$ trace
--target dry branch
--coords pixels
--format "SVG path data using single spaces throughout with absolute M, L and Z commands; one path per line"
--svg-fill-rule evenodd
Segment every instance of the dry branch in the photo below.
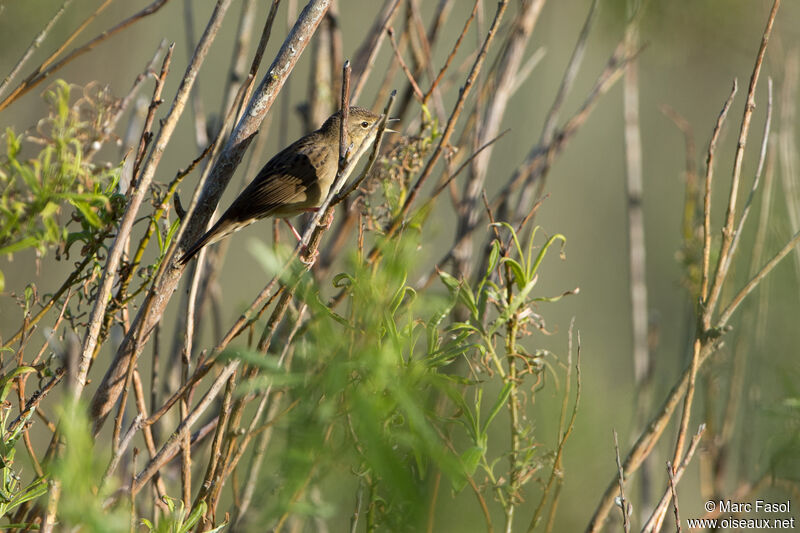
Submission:
M 92 401 L 91 414 L 99 428 L 121 392 L 124 383 L 122 379 L 131 357 L 136 358 L 154 326 L 160 319 L 180 279 L 184 268 L 170 262 L 176 251 L 181 251 L 190 243 L 194 241 L 205 228 L 221 195 L 276 97 L 328 8 L 329 0 L 311 0 L 303 10 L 262 81 L 249 102 L 236 127 L 210 172 L 201 192 L 187 212 L 187 216 L 176 238 L 180 244 L 171 246 L 158 277 L 146 300 L 102 381 Z
M 62 49 L 60 49 L 40 66 L 0 103 L 0 112 L 14 101 L 35 87 L 55 72 L 76 58 L 88 52 L 100 43 L 133 24 L 156 12 L 166 4 L 168 0 L 155 0 L 154 2 L 135 14 L 110 29 L 105 31 L 84 45 L 74 50 L 57 62 L 49 66 L 48 65 Z M 78 30 L 82 30 L 97 13 L 101 9 L 110 2 L 107 0 Z M 65 43 L 62 48 L 66 47 Z

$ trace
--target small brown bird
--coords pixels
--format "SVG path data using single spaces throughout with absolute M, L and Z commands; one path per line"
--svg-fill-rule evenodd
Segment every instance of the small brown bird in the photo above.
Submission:
M 185 264 L 204 247 L 264 217 L 273 216 L 286 219 L 306 211 L 312 211 L 319 207 L 327 196 L 338 171 L 340 126 L 340 111 L 328 118 L 319 129 L 299 139 L 269 160 L 256 177 L 234 201 L 213 226 L 196 243 L 191 246 L 179 260 L 179 264 Z M 371 144 L 376 137 L 372 126 L 380 117 L 365 108 L 350 107 L 346 127 L 349 142 L 353 147 L 350 153 L 355 153 L 364 142 Z M 289 224 L 295 236 L 299 238 L 297 231 Z

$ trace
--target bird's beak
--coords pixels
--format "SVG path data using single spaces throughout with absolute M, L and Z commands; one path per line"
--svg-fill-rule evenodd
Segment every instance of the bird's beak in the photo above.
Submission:
M 395 122 L 401 120 L 398 118 L 388 118 L 386 121 L 387 124 L 391 122 Z M 399 131 L 393 129 L 387 128 L 385 128 L 384 131 L 386 132 L 395 133 L 399 133 Z

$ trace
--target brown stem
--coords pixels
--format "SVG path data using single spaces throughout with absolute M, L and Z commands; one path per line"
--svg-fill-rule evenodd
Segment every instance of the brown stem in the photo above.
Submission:
M 763 61 L 777 12 L 780 5 L 780 0 L 774 0 L 765 28 L 750 81 L 734 160 L 733 175 L 726 213 L 724 226 L 722 230 L 722 243 L 716 270 L 708 297 L 704 303 L 703 326 L 707 329 L 710 325 L 713 312 L 716 307 L 724 283 L 727 277 L 729 265 L 728 257 L 732 252 L 732 246 L 736 208 L 743 159 L 753 111 L 755 107 L 755 91 L 758 81 Z
M 251 98 L 236 127 L 208 176 L 198 197 L 193 201 L 176 239 L 178 245 L 172 245 L 155 282 L 131 328 L 132 332 L 143 332 L 137 341 L 132 334 L 126 336 L 92 400 L 90 411 L 98 430 L 112 406 L 120 396 L 123 383 L 121 379 L 130 357 L 138 357 L 138 351 L 147 339 L 154 326 L 160 319 L 180 279 L 183 270 L 182 266 L 170 262 L 176 251 L 182 251 L 199 236 L 206 226 L 223 191 L 241 160 L 246 149 L 266 115 L 282 86 L 327 10 L 330 0 L 311 0 L 304 9 L 261 83 Z M 257 68 L 255 60 L 252 67 Z
M 66 45 L 64 45 L 30 75 L 10 94 L 0 104 L 0 112 L 14 101 L 31 90 L 48 77 L 74 59 L 88 52 L 97 45 L 129 26 L 154 13 L 163 7 L 169 0 L 156 0 L 137 13 L 126 19 L 110 29 L 105 31 L 84 45 L 74 50 L 62 59 L 51 66 L 47 66 Z M 90 18 L 90 20 L 111 1 L 107 0 L 105 4 L 101 5 Z M 83 29 L 88 22 L 87 20 L 79 30 Z

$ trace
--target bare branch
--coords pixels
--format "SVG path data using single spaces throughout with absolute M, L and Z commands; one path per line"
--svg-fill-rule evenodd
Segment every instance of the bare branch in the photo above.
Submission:
M 154 13 L 166 4 L 168 0 L 156 0 L 142 10 L 121 22 L 112 28 L 105 31 L 84 45 L 74 50 L 62 59 L 51 66 L 47 66 L 61 50 L 58 51 L 47 60 L 30 75 L 10 94 L 0 103 L 0 112 L 14 101 L 31 90 L 52 74 L 74 59 L 90 51 L 97 45 L 131 25 Z M 76 32 L 82 30 L 111 0 L 106 1 Z M 67 45 L 68 41 L 62 47 Z
M 246 149 L 269 110 L 279 91 L 326 12 L 330 0 L 311 0 L 304 9 L 249 103 L 239 122 L 205 181 L 201 191 L 187 212 L 187 217 L 175 238 L 179 245 L 172 244 L 156 281 L 131 328 L 131 332 L 141 332 L 127 335 L 108 370 L 92 401 L 91 413 L 98 429 L 121 392 L 123 375 L 129 358 L 136 356 L 163 312 L 180 279 L 183 270 L 181 266 L 171 263 L 171 258 L 199 236 L 206 226 L 223 191 L 241 160 Z
M 755 92 L 764 58 L 776 15 L 780 4 L 780 0 L 774 0 L 763 35 L 751 77 L 735 155 L 732 180 L 722 235 L 722 243 L 716 270 L 708 297 L 704 303 L 705 310 L 703 319 L 703 323 L 706 328 L 711 324 L 711 316 L 717 304 L 724 283 L 726 279 L 729 265 L 728 257 L 732 252 L 732 247 L 737 199 L 743 159 L 753 111 L 755 107 Z
M 0 95 L 5 91 L 10 83 L 18 74 L 29 59 L 44 40 L 52 28 L 68 7 L 72 2 L 72 0 L 64 0 L 61 6 L 41 31 L 35 38 L 0 85 Z

